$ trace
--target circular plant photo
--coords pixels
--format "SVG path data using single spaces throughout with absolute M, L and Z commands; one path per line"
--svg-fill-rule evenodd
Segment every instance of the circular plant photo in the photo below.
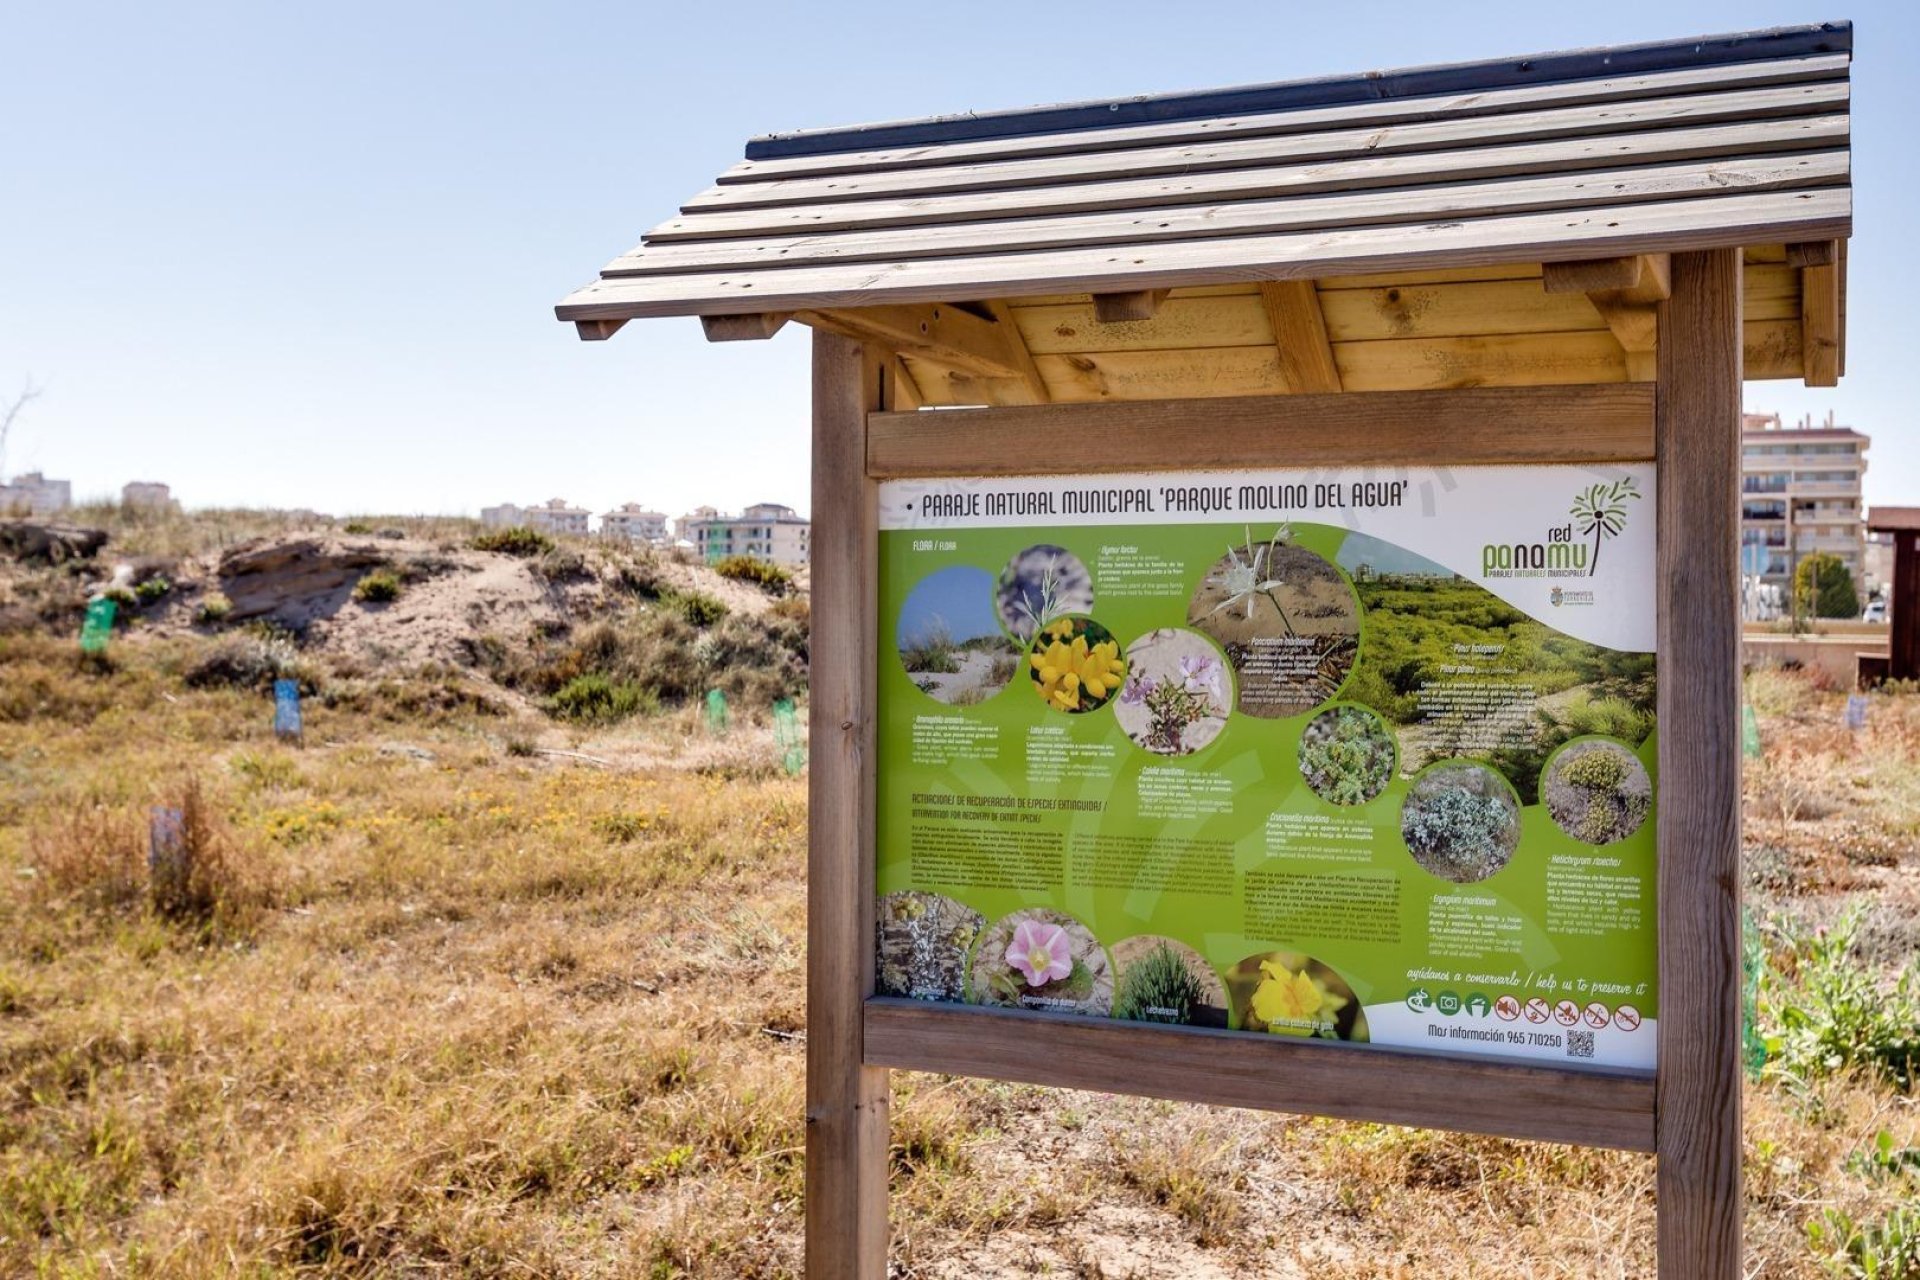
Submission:
M 970 995 L 976 1003 L 1105 1017 L 1111 1009 L 1115 980 L 1108 955 L 1088 929 L 1071 916 L 1042 907 L 1018 910 L 992 924 L 982 935 L 971 962 Z
M 1303 778 L 1315 793 L 1330 803 L 1349 807 L 1363 804 L 1377 797 L 1393 776 L 1396 753 L 1395 737 L 1382 719 L 1369 708 L 1341 704 L 1322 711 L 1311 720 L 1303 731 L 1299 751 L 1299 764 Z
M 876 924 L 876 987 L 879 994 L 925 1000 L 961 1002 L 965 999 L 966 964 L 971 949 L 985 925 L 984 915 L 949 897 L 921 891 L 900 891 L 883 896 L 878 905 Z
M 1261 540 L 1246 526 L 1244 544 L 1226 548 L 1226 555 L 1207 569 L 1189 604 L 1188 622 L 1220 643 L 1236 673 L 1238 711 L 1274 719 L 1303 713 L 1333 698 L 1347 678 L 1358 653 L 1360 610 L 1351 586 L 1330 561 L 1292 542 L 1290 526 L 1281 525 Z
M 1178 628 L 1161 628 L 1140 637 L 1126 651 L 1127 673 L 1114 714 L 1129 738 L 1147 751 L 1169 756 L 1187 755 L 1211 743 L 1225 726 L 1232 704 L 1231 677 L 1220 654 L 1203 635 Z
M 1487 879 L 1508 864 L 1518 844 L 1520 832 L 1520 803 L 1511 785 L 1492 768 L 1469 762 L 1447 762 L 1427 768 L 1415 781 L 1400 811 L 1402 837 L 1412 857 L 1427 871 L 1446 880 L 1467 884 Z
M 1024 646 L 1045 626 L 1064 615 L 1090 613 L 1094 605 L 1092 577 L 1080 559 L 1065 548 L 1049 544 L 1037 544 L 1015 554 L 998 578 L 993 599 L 1002 626 Z
M 1021 653 L 1001 628 L 994 603 L 995 580 L 988 570 L 969 566 L 950 566 L 928 575 L 915 585 L 904 603 L 896 627 L 896 645 L 903 667 L 917 688 L 936 700 L 954 706 L 975 705 L 1003 689 L 1019 669 Z
M 1234 966 L 1227 978 L 1234 1018 L 1241 1030 L 1361 1042 L 1370 1039 L 1362 1004 L 1346 980 L 1331 967 L 1301 952 L 1271 951 L 1250 955 Z
M 1228 1004 L 1225 985 L 1216 971 L 1195 949 L 1176 940 L 1154 935 L 1138 935 L 1115 944 L 1111 950 L 1117 978 L 1111 1016 L 1121 1019 L 1225 1028 L 1228 1024 Z
M 1568 835 L 1590 845 L 1607 845 L 1633 834 L 1644 822 L 1652 803 L 1652 784 L 1643 763 L 1625 745 L 1607 740 L 1579 740 L 1557 753 L 1546 772 L 1541 790 L 1549 813 L 1556 825 Z
M 1123 687 L 1129 666 L 1115 639 L 1105 627 L 1089 618 L 1062 618 L 1047 624 L 1035 639 L 1029 658 L 1029 677 L 1036 692 L 1051 709 L 1074 714 L 1096 710 L 1110 702 Z

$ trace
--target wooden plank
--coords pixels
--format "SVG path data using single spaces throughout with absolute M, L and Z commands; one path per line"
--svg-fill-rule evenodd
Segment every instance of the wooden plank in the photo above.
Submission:
M 1261 283 L 1260 294 L 1273 335 L 1281 374 L 1289 391 L 1296 393 L 1325 393 L 1342 391 L 1341 375 L 1335 360 L 1316 288 L 1311 280 L 1286 280 Z
M 884 1280 L 888 1242 L 889 1073 L 865 1060 L 863 1002 L 873 991 L 874 881 L 874 685 L 876 664 L 878 549 L 876 487 L 865 475 L 867 417 L 880 406 L 883 360 L 877 351 L 835 333 L 814 334 L 811 562 L 814 642 L 810 647 L 811 720 L 807 918 L 807 1020 L 805 1165 L 806 1276 L 811 1280 Z
M 604 341 L 612 337 L 626 322 L 622 319 L 601 319 L 575 321 L 578 338 L 584 341 Z
M 1744 376 L 1749 380 L 1768 380 L 1801 379 L 1804 375 L 1801 325 L 1797 317 L 1789 320 L 1746 320 L 1743 325 L 1743 356 Z
M 1382 128 L 1341 129 L 1305 134 L 1210 140 L 1206 142 L 826 176 L 713 186 L 687 200 L 681 208 L 688 213 L 886 198 L 904 198 L 1101 182 L 1117 178 L 1172 174 L 1189 176 L 1216 170 L 1296 165 L 1366 154 L 1388 154 L 1577 139 L 1611 138 L 1632 133 L 1729 122 L 1778 121 L 1847 111 L 1851 87 L 1843 80 L 1661 98 L 1606 106 L 1583 105 L 1489 117 L 1435 121 Z
M 1790 244 L 1783 247 L 1786 264 L 1793 267 L 1822 266 L 1834 264 L 1838 258 L 1838 242 L 1833 240 L 1823 240 Z
M 1152 320 L 1105 324 L 1098 319 L 1089 300 L 1035 306 L 1014 304 L 1010 314 L 1025 338 L 1028 349 L 1036 355 L 1123 350 L 1154 350 L 1271 345 L 1274 338 L 1258 293 L 1249 285 L 1248 292 L 1229 295 L 1168 298 Z
M 1505 1061 L 1222 1031 L 876 997 L 867 1007 L 868 1060 L 893 1067 L 1203 1103 L 1645 1151 L 1653 1139 L 1652 1082 L 1645 1074 L 1616 1071 L 1569 1071 Z
M 1662 305 L 1657 406 L 1658 777 L 1659 1065 L 1657 1076 L 1657 1227 L 1660 1276 L 1677 1280 L 1736 1280 L 1741 1274 L 1741 922 L 1739 702 L 1740 692 L 1739 526 L 1741 365 L 1740 257 L 1732 248 L 1674 255 L 1671 299 Z
M 719 342 L 769 339 L 791 318 L 788 313 L 772 312 L 702 317 L 703 328 L 708 342 Z
M 649 243 L 611 262 L 602 274 L 619 276 L 857 261 L 886 262 L 970 252 L 996 252 L 1244 234 L 1250 232 L 1360 226 L 1673 198 L 1679 196 L 1843 184 L 1850 170 L 1844 151 L 1821 151 L 1785 156 L 1738 157 L 1686 166 L 1648 166 L 1386 189 L 1367 187 L 1344 192 L 1197 205 L 898 227 Z
M 1576 331 L 1602 328 L 1604 322 L 1583 297 L 1545 294 L 1536 275 L 1512 280 L 1446 284 L 1393 283 L 1371 288 L 1332 288 L 1320 281 L 1320 301 L 1332 341 L 1343 342 L 1431 336 L 1462 336 Z
M 1853 48 L 1850 22 L 1830 22 L 1807 26 L 1742 32 L 1734 35 L 1589 49 L 1272 84 L 1019 109 L 762 136 L 749 141 L 747 155 L 752 159 L 885 147 L 934 145 L 982 138 L 1323 106 L 1339 103 L 1469 92 L 1489 92 L 1518 84 L 1560 82 L 1681 67 L 1721 66 L 1820 54 L 1845 54 Z
M 1404 155 L 1361 155 L 1322 162 L 1176 176 L 1121 179 L 1057 187 L 947 194 L 934 199 L 856 200 L 791 207 L 682 215 L 658 225 L 644 236 L 649 247 L 671 241 L 814 234 L 839 231 L 1211 204 L 1371 188 L 1441 184 L 1675 163 L 1716 164 L 1743 157 L 1847 149 L 1849 134 L 1848 116 L 1832 116 L 1667 130 L 1597 139 L 1578 139 Z
M 1540 280 L 1543 268 L 1537 263 L 1501 263 L 1466 267 L 1400 271 L 1387 275 L 1352 275 L 1319 277 L 1318 283 L 1323 292 L 1332 290 L 1389 288 L 1404 285 L 1487 282 L 1523 279 Z
M 1605 329 L 1578 332 L 1421 339 L 1336 344 L 1334 350 L 1346 390 L 1431 389 L 1620 382 L 1628 377 L 1620 346 Z
M 1123 292 L 1094 294 L 1091 299 L 1096 319 L 1101 323 L 1114 324 L 1135 321 L 1150 321 L 1170 291 L 1165 289 L 1150 289 Z
M 867 470 L 874 479 L 953 474 L 998 475 L 1244 466 L 1259 458 L 1286 458 L 1290 465 L 1325 466 L 1411 463 L 1432 457 L 1434 439 L 1446 439 L 1448 460 L 1458 463 L 1608 462 L 1651 459 L 1653 452 L 1653 394 L 1649 387 L 1621 385 L 1313 394 L 964 410 L 939 414 L 877 413 L 869 418 Z M 1073 438 L 1099 438 L 1102 448 L 1087 454 L 1035 454 L 1026 444 L 1051 431 Z
M 924 355 L 941 363 L 991 377 L 1021 377 L 1021 362 L 1009 345 L 1010 335 L 1017 337 L 1017 330 L 950 304 L 867 307 L 847 310 L 810 311 L 801 318 L 812 325 L 885 346 L 891 350 Z
M 1806 385 L 1818 387 L 1835 387 L 1839 380 L 1840 323 L 1839 268 L 1836 262 L 1822 265 L 1808 265 L 1801 270 L 1802 293 L 1801 308 L 1803 369 Z
M 1560 260 L 1778 239 L 1802 239 L 1849 234 L 1852 204 L 1846 188 L 1799 192 L 1723 195 L 1715 198 L 1596 208 L 1576 214 L 1533 214 L 1349 231 L 1239 237 L 1130 247 L 1124 255 L 1096 249 L 982 256 L 875 265 L 844 265 L 664 278 L 603 279 L 578 290 L 555 309 L 562 320 L 839 308 L 940 301 L 950 297 L 999 298 L 1029 294 L 1146 288 L 1529 261 Z
M 1204 141 L 1224 137 L 1257 137 L 1359 125 L 1374 127 L 1490 115 L 1550 107 L 1570 107 L 1696 92 L 1847 78 L 1850 60 L 1842 55 L 1821 55 L 1724 67 L 1680 69 L 1469 92 L 1131 125 L 1117 128 L 1082 128 L 1060 133 L 1028 132 L 1018 136 L 792 157 L 742 160 L 719 177 L 721 184 L 868 172 Z
M 1748 262 L 1743 268 L 1743 316 L 1748 323 L 1757 320 L 1792 320 L 1797 323 L 1800 313 L 1801 284 L 1798 271 L 1780 264 Z

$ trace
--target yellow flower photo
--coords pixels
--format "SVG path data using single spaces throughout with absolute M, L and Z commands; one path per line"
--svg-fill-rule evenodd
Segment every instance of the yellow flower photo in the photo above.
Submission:
M 1249 955 L 1228 971 L 1227 982 L 1235 1024 L 1241 1029 L 1272 1034 L 1364 1042 L 1369 1039 L 1367 1021 L 1359 999 L 1343 977 L 1326 964 L 1301 952 L 1273 951 Z
M 1062 618 L 1047 625 L 1039 631 L 1029 657 L 1029 675 L 1038 694 L 1049 707 L 1069 714 L 1096 710 L 1111 700 L 1125 681 L 1128 665 L 1117 641 L 1101 624 L 1085 618 Z

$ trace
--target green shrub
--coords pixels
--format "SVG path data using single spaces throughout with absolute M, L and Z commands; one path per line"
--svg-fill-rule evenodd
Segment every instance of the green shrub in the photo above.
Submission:
M 1422 776 L 1403 804 L 1401 826 L 1404 843 L 1417 862 L 1435 875 L 1458 882 L 1473 882 L 1489 877 L 1506 865 L 1518 840 L 1518 816 L 1497 776 L 1481 766 L 1460 765 L 1438 768 Z
M 1786 945 L 1764 972 L 1757 1012 L 1768 1059 L 1766 1071 L 1798 1085 L 1854 1068 L 1877 1076 L 1902 1091 L 1913 1091 L 1920 1068 L 1920 972 L 1910 966 L 1891 983 L 1882 983 L 1859 956 L 1856 944 L 1859 914 L 1849 912 L 1828 929 L 1806 933 L 1778 924 Z
M 1115 997 L 1111 1016 L 1131 1020 L 1183 1024 L 1191 1021 L 1195 1007 L 1204 1003 L 1205 993 L 1200 982 L 1177 951 L 1162 941 L 1128 968 Z
M 1582 754 L 1568 764 L 1562 775 L 1567 782 L 1577 786 L 1599 790 L 1611 790 L 1617 788 L 1627 779 L 1627 768 L 1619 758 L 1608 750 L 1593 750 Z
M 554 548 L 556 544 L 546 534 L 526 526 L 512 526 L 505 528 L 483 532 L 472 539 L 471 545 L 474 550 L 502 553 L 520 557 L 532 557 L 542 555 Z
M 1379 794 L 1391 777 L 1395 756 L 1394 738 L 1377 716 L 1361 707 L 1335 707 L 1315 717 L 1303 732 L 1299 755 L 1301 773 L 1315 793 L 1334 804 L 1349 806 L 1363 804 Z
M 534 576 L 551 583 L 557 583 L 581 580 L 591 576 L 591 572 L 582 554 L 573 547 L 556 544 L 532 560 L 529 567 Z
M 165 576 L 154 576 L 138 583 L 132 591 L 138 604 L 145 605 L 153 603 L 163 598 L 172 591 L 172 583 Z
M 1808 1239 L 1828 1274 L 1841 1280 L 1920 1280 L 1920 1206 L 1909 1204 L 1895 1206 L 1880 1222 L 1859 1222 L 1842 1210 L 1830 1208 L 1807 1226 Z
M 616 682 L 599 672 L 575 677 L 553 694 L 549 708 L 556 717 L 579 723 L 603 724 L 616 722 L 637 714 L 652 714 L 659 709 L 659 696 L 652 690 L 630 681 Z
M 710 567 L 722 577 L 755 585 L 775 595 L 783 595 L 792 587 L 793 575 L 786 568 L 755 557 L 744 555 L 731 555 L 718 560 Z
M 233 607 L 230 599 L 221 592 L 211 591 L 204 595 L 196 612 L 196 621 L 203 625 L 216 625 L 226 620 L 231 613 Z
M 725 618 L 729 611 L 725 603 L 710 595 L 693 588 L 667 588 L 660 593 L 659 604 L 694 627 L 710 627 Z
M 368 535 L 373 533 L 373 525 L 365 521 L 359 520 L 349 520 L 341 527 L 344 533 L 352 535 Z
M 402 585 L 397 575 L 388 569 L 378 569 L 361 576 L 352 593 L 354 599 L 363 603 L 387 603 L 396 600 L 402 592 Z

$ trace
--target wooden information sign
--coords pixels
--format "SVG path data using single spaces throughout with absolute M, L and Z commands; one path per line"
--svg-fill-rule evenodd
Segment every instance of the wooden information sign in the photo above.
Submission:
M 767 338 L 792 320 L 813 327 L 812 641 L 806 1199 L 808 1276 L 878 1280 L 887 1267 L 888 1070 L 909 1069 L 1656 1152 L 1659 1274 L 1667 1280 L 1740 1276 L 1739 425 L 1742 376 L 1832 385 L 1844 367 L 1850 27 L 1830 25 L 1366 76 L 772 136 L 558 308 L 590 340 L 646 315 L 699 315 L 713 340 Z

